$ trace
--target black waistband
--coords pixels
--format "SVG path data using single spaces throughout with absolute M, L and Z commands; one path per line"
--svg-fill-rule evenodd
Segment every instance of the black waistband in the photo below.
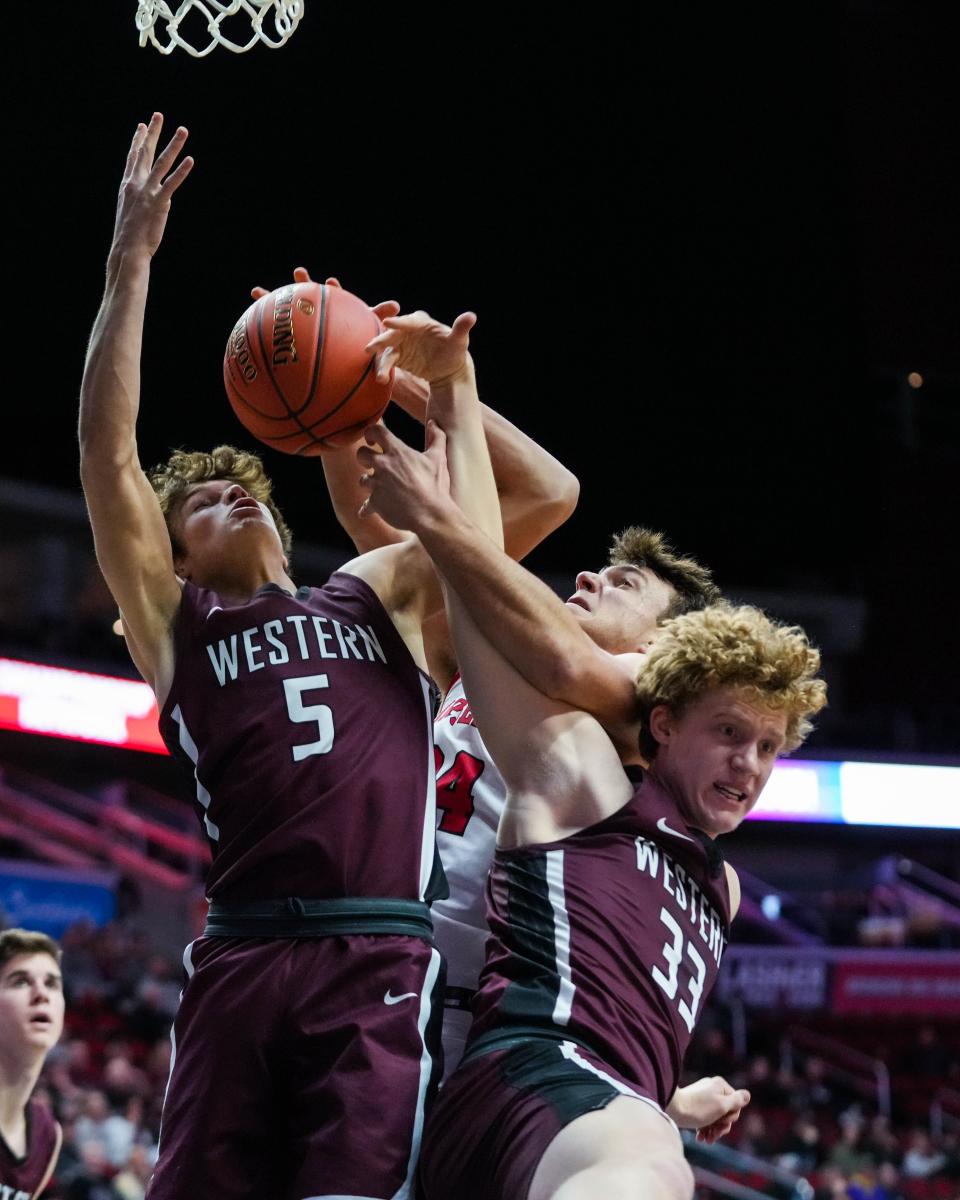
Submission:
M 210 901 L 203 937 L 284 938 L 309 938 L 355 934 L 403 935 L 417 937 L 433 943 L 433 928 L 429 907 L 422 902 L 395 899 L 349 898 L 326 900 L 309 900 L 292 897 L 280 900 L 249 902 Z
M 547 1028 L 536 1026 L 512 1025 L 492 1029 L 474 1040 L 468 1045 L 462 1059 L 464 1063 L 470 1060 L 495 1051 L 507 1049 L 516 1045 L 538 1041 L 555 1043 L 570 1042 L 591 1053 L 596 1053 L 585 1041 L 557 1027 Z

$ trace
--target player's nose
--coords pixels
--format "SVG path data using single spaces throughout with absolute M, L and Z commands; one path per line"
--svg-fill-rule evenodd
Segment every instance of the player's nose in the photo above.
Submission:
M 599 590 L 601 578 L 599 574 L 595 572 L 586 571 L 578 574 L 576 578 L 576 586 L 577 590 L 584 590 L 592 592 Z
M 238 483 L 234 482 L 223 492 L 223 498 L 227 503 L 231 504 L 237 501 L 238 499 L 247 497 L 249 494 L 243 486 Z
M 733 765 L 742 772 L 755 775 L 759 770 L 759 756 L 757 746 L 752 743 L 745 746 L 738 747 L 733 757 Z

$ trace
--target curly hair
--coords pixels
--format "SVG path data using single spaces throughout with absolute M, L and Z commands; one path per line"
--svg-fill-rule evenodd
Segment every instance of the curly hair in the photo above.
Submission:
M 266 506 L 275 523 L 285 555 L 290 559 L 293 534 L 272 498 L 272 484 L 265 472 L 260 456 L 228 445 L 219 445 L 210 452 L 175 450 L 166 463 L 159 465 L 146 474 L 159 500 L 175 554 L 185 551 L 175 533 L 174 522 L 190 485 L 211 480 L 228 480 L 239 484 L 255 499 Z
M 667 619 L 717 603 L 721 598 L 720 589 L 714 584 L 710 571 L 691 558 L 679 555 L 662 534 L 642 527 L 630 526 L 614 537 L 609 554 L 609 565 L 648 568 L 657 576 L 672 587 L 676 593 L 662 619 Z
M 54 940 L 44 933 L 17 928 L 12 928 L 0 932 L 0 967 L 15 957 L 24 954 L 46 953 L 59 964 L 61 962 L 62 952 L 59 946 Z
M 778 623 L 757 608 L 721 603 L 668 620 L 649 654 L 636 686 L 641 724 L 640 749 L 650 759 L 658 747 L 649 730 L 649 715 L 656 706 L 666 703 L 677 715 L 707 691 L 731 686 L 745 692 L 749 701 L 787 716 L 784 752 L 795 750 L 812 731 L 811 717 L 826 705 L 826 682 L 816 677 L 821 658 L 801 628 Z

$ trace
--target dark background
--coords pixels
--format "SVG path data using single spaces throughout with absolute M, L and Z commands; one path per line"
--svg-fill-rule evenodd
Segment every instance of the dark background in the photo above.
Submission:
M 166 58 L 137 44 L 134 0 L 58 5 L 47 20 L 9 29 L 14 101 L 7 124 L 7 285 L 14 335 L 6 349 L 25 377 L 6 396 L 14 434 L 0 441 L 0 477 L 78 490 L 74 418 L 86 338 L 99 302 L 117 187 L 133 127 L 155 108 L 188 127 L 196 168 L 175 199 L 164 243 L 155 260 L 144 353 L 141 459 L 152 464 L 174 445 L 253 444 L 228 407 L 219 374 L 224 343 L 255 282 L 276 287 L 298 263 L 331 274 L 372 302 L 389 296 L 448 320 L 469 306 L 480 315 L 473 341 L 482 395 L 567 462 L 583 483 L 578 514 L 530 560 L 538 570 L 564 576 L 602 561 L 610 533 L 631 522 L 652 525 L 714 567 L 720 583 L 739 596 L 774 596 L 777 615 L 804 621 L 823 642 L 834 701 L 811 747 L 909 754 L 958 755 L 955 527 L 960 441 L 960 121 L 960 74 L 949 6 L 862 0 L 769 7 L 688 5 L 626 17 L 600 5 L 573 11 L 531 4 L 522 11 L 348 7 L 309 0 L 301 26 L 283 49 Z M 327 508 L 319 464 L 264 451 L 281 503 L 299 539 L 347 547 Z M 843 601 L 863 616 L 846 630 Z M 923 373 L 919 391 L 905 385 L 907 371 Z

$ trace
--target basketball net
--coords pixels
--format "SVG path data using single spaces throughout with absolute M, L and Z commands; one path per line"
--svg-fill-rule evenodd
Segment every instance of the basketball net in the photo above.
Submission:
M 219 45 L 235 53 L 246 52 L 259 42 L 271 48 L 281 47 L 295 30 L 303 14 L 304 0 L 185 0 L 173 6 L 165 0 L 139 0 L 136 20 L 141 48 L 149 41 L 165 56 L 178 47 L 195 57 L 204 57 Z M 199 48 L 180 33 L 180 24 L 194 8 L 207 22 L 208 44 Z M 221 29 L 224 21 L 241 13 L 250 18 L 251 32 L 249 40 L 241 44 L 230 39 Z M 157 35 L 157 22 L 163 22 L 165 42 Z

